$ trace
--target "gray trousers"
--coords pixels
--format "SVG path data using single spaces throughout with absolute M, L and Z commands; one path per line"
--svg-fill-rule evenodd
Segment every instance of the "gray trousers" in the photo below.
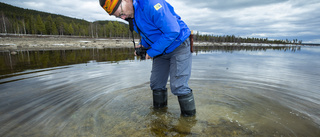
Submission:
M 191 74 L 192 57 L 192 53 L 190 51 L 190 40 L 189 38 L 186 40 L 178 47 L 172 52 L 168 54 L 162 55 L 154 58 L 152 68 L 150 82 L 150 86 L 152 90 L 164 90 L 166 89 L 166 85 L 169 77 L 170 75 L 170 85 L 171 91 L 174 95 L 179 96 L 188 94 L 192 91 L 189 87 L 188 82 L 190 78 Z

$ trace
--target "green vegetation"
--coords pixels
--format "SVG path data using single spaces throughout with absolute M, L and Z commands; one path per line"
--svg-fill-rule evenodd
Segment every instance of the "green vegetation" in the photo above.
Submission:
M 131 38 L 130 33 L 128 28 L 128 24 L 123 23 L 115 21 L 101 21 L 89 22 L 84 20 L 73 18 L 68 17 L 61 15 L 52 14 L 33 10 L 24 9 L 6 4 L 0 2 L 0 33 L 11 34 L 21 34 L 44 35 L 61 35 L 86 37 L 99 38 Z M 236 37 L 233 35 L 218 36 L 208 35 L 202 35 L 198 33 L 194 35 L 195 41 L 210 42 L 218 42 L 247 43 L 260 43 L 283 44 L 300 44 L 303 42 L 296 39 L 291 41 L 287 40 L 270 40 L 267 38 L 246 38 Z M 139 37 L 137 33 L 134 33 L 135 37 Z

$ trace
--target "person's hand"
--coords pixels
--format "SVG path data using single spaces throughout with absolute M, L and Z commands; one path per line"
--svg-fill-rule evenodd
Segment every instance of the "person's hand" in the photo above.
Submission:
M 138 48 L 143 47 L 140 43 L 137 47 L 136 45 L 135 48 Z M 134 51 L 134 55 L 137 56 L 136 51 Z
M 143 47 L 140 43 L 137 47 L 136 45 L 135 48 L 138 48 Z
M 151 59 L 152 57 L 149 56 L 147 52 L 145 57 L 146 61 L 147 59 Z M 143 47 L 140 43 L 137 47 L 136 45 L 135 48 L 138 48 Z M 137 56 L 136 51 L 134 51 L 134 55 Z
M 145 60 L 149 59 L 153 58 L 149 56 L 147 52 L 146 55 L 145 59 L 147 59 Z

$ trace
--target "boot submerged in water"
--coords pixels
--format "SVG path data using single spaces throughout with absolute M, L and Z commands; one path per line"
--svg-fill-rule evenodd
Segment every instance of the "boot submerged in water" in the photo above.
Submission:
M 163 90 L 153 90 L 153 105 L 155 109 L 159 109 L 162 108 L 167 107 L 167 89 Z
M 178 99 L 181 111 L 181 115 L 187 117 L 194 116 L 196 114 L 196 110 L 195 105 L 193 93 L 192 92 L 186 95 L 180 96 L 178 96 Z

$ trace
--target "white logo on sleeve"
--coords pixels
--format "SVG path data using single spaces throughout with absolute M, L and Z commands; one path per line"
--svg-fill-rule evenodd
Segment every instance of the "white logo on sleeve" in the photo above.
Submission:
M 157 4 L 153 7 L 157 10 L 158 10 L 163 7 L 162 6 L 160 3 L 159 3 Z

